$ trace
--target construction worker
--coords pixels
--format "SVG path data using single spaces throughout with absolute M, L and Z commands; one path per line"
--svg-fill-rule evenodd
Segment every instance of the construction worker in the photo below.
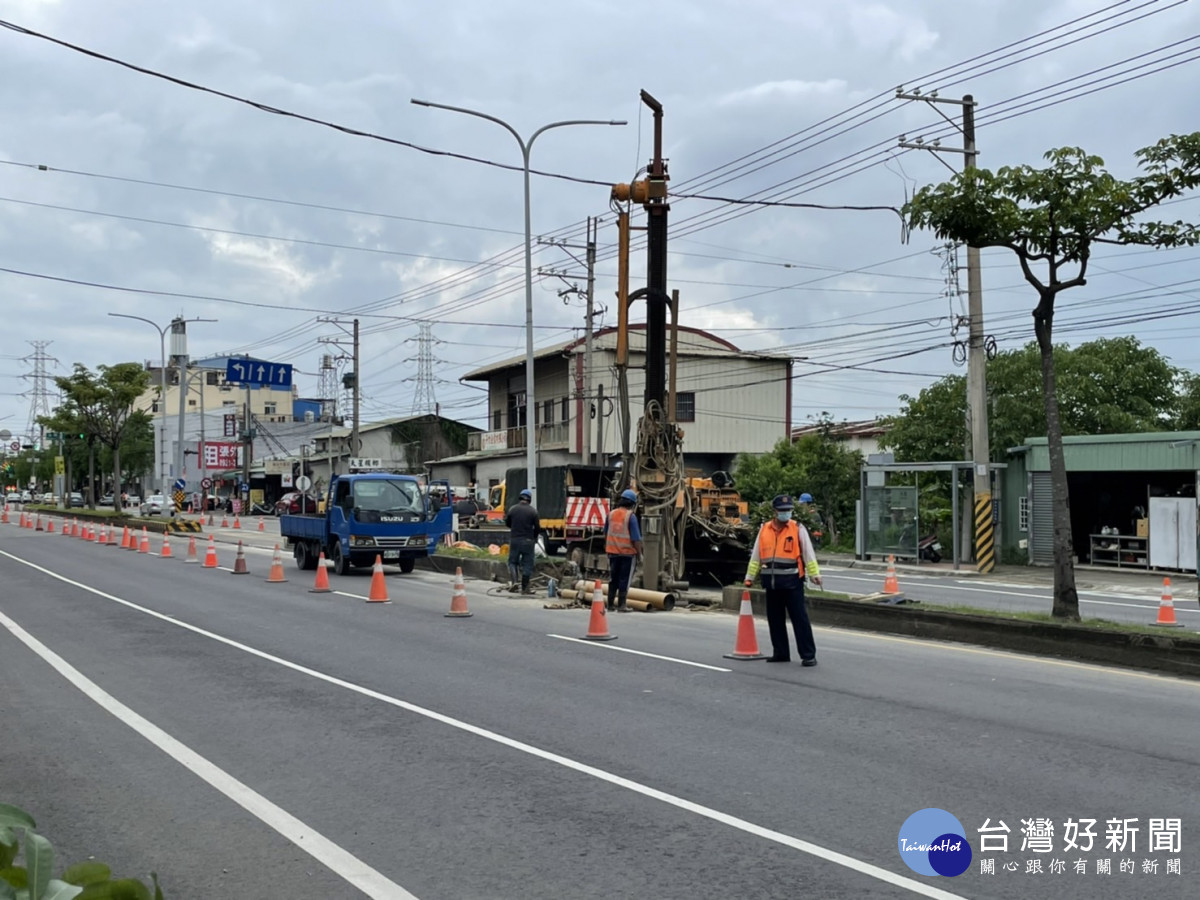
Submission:
M 525 488 L 519 495 L 519 501 L 506 512 L 505 523 L 510 529 L 509 552 L 509 567 L 514 579 L 509 589 L 514 593 L 517 589 L 517 576 L 519 571 L 521 593 L 526 595 L 531 594 L 530 583 L 534 569 L 534 549 L 540 529 L 540 518 L 536 509 L 532 504 L 532 492 Z
M 632 490 L 624 490 L 620 496 L 617 507 L 611 511 L 605 523 L 606 548 L 609 564 L 609 586 L 607 602 L 607 609 L 612 611 L 616 600 L 616 612 L 629 612 L 627 597 L 632 574 L 636 560 L 643 550 L 643 545 L 639 522 L 634 512 L 637 502 L 637 494 Z
M 817 666 L 815 643 L 803 592 L 807 575 L 818 588 L 822 583 L 818 565 L 807 528 L 792 519 L 793 499 L 787 494 L 776 496 L 772 502 L 776 517 L 762 525 L 756 540 L 744 581 L 745 587 L 750 587 L 755 576 L 760 574 L 766 597 L 766 609 L 773 654 L 767 662 L 785 662 L 791 660 L 786 621 L 790 616 L 803 667 Z

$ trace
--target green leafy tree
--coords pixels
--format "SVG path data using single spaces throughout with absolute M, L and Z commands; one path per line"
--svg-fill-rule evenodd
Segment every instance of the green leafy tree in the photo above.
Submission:
M 911 228 L 931 228 L 938 236 L 979 248 L 1000 247 L 1015 253 L 1024 276 L 1038 296 L 1032 315 L 1040 358 L 1053 499 L 1054 594 L 1052 616 L 1079 620 L 1078 599 L 1072 561 L 1069 498 L 1053 347 L 1053 323 L 1056 299 L 1062 291 L 1084 285 L 1094 243 L 1109 243 L 1172 247 L 1200 243 L 1200 231 L 1195 224 L 1149 220 L 1144 214 L 1165 201 L 1200 187 L 1200 132 L 1172 136 L 1135 153 L 1143 175 L 1121 181 L 1103 169 L 1103 160 L 1078 148 L 1059 148 L 1046 153 L 1049 166 L 1039 169 L 1026 165 L 989 169 L 969 168 L 940 185 L 923 187 L 904 207 L 904 215 Z
M 127 362 L 111 366 L 101 365 L 95 374 L 77 362 L 71 375 L 54 379 L 65 396 L 65 405 L 83 424 L 83 433 L 90 443 L 107 447 L 111 452 L 113 484 L 118 486 L 122 483 L 121 450 L 123 442 L 139 428 L 139 421 L 145 418 L 144 413 L 134 411 L 133 404 L 146 390 L 149 384 L 149 374 L 139 363 Z M 114 489 L 114 508 L 119 510 L 121 505 L 119 489 Z
M 862 454 L 847 449 L 834 433 L 835 424 L 827 414 L 819 418 L 820 430 L 797 441 L 781 440 L 770 453 L 759 456 L 741 454 L 735 468 L 736 487 L 750 504 L 762 503 L 781 493 L 791 494 L 794 498 L 805 492 L 812 494 L 830 543 L 837 544 L 840 533 L 852 533 L 855 503 L 859 490 L 859 475 L 862 463 Z
M 1179 399 L 1175 388 L 1182 376 L 1156 349 L 1142 346 L 1134 336 L 1088 341 L 1073 349 L 1064 345 L 1053 348 L 1063 434 L 1107 434 L 1158 431 L 1174 427 Z M 957 375 L 944 377 L 914 396 L 901 395 L 902 413 L 887 420 L 888 430 L 881 443 L 894 451 L 902 461 L 942 461 L 965 458 L 966 418 L 965 377 Z M 989 419 L 991 459 L 1003 460 L 1006 449 L 1046 433 L 1039 348 L 1032 342 L 1021 349 L 1003 352 L 987 363 L 987 382 L 991 399 Z

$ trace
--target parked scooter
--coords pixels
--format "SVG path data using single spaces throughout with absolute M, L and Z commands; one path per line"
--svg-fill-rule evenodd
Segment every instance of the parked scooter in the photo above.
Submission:
M 936 533 L 932 533 L 917 541 L 917 560 L 937 563 L 942 560 L 940 539 Z M 901 546 L 911 546 L 913 539 L 914 530 L 912 525 L 907 525 L 901 533 L 899 540 Z

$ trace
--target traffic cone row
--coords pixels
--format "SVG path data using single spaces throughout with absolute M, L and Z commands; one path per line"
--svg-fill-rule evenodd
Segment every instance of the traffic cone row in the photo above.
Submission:
M 377 554 L 373 570 L 372 578 L 367 602 L 376 603 L 389 603 L 391 602 L 388 596 L 383 572 L 381 556 Z
M 1183 627 L 1176 619 L 1169 577 L 1164 577 L 1162 593 L 1157 618 L 1155 625 L 1173 627 Z
M 885 594 L 899 594 L 900 592 L 895 569 L 895 559 L 894 555 L 889 555 L 887 572 L 882 592 Z
M 764 658 L 759 651 L 754 621 L 750 592 L 747 588 L 743 592 L 740 605 L 734 652 L 723 655 L 726 659 L 756 660 Z
M 472 615 L 468 610 L 467 600 L 461 566 L 456 568 L 456 574 L 454 584 L 454 588 L 451 600 L 450 610 L 445 617 L 468 617 Z
M 588 632 L 585 636 L 585 640 L 604 641 L 614 640 L 615 636 L 610 634 L 608 630 L 605 602 L 602 592 L 601 581 L 597 579 L 594 583 L 593 597 L 591 607 L 589 626 Z

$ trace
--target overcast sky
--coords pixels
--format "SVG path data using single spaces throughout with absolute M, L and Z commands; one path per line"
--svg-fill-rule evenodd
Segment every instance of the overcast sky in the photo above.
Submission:
M 713 330 L 742 348 L 797 356 L 794 420 L 826 412 L 851 421 L 897 411 L 899 397 L 954 371 L 951 325 L 965 310 L 965 254 L 960 254 L 962 299 L 951 299 L 933 235 L 917 232 L 906 244 L 892 212 L 734 206 L 684 195 L 899 207 L 916 186 L 942 180 L 963 158 L 896 148 L 898 134 L 962 144 L 941 115 L 959 119 L 959 107 L 896 101 L 896 86 L 977 98 L 979 165 L 1040 164 L 1045 149 L 1072 144 L 1100 155 L 1120 178 L 1134 175 L 1133 151 L 1200 122 L 1200 5 L 1172 0 L 977 0 L 633 2 L 574 0 L 562 3 L 267 0 L 192 3 L 139 0 L 0 0 L 0 18 L 101 54 L 275 108 L 428 148 L 516 166 L 515 171 L 353 135 L 174 84 L 25 34 L 0 29 L 0 268 L 28 274 L 0 273 L 0 429 L 26 430 L 35 341 L 48 341 L 49 371 L 159 357 L 159 337 L 151 325 L 107 316 L 116 311 L 166 324 L 177 314 L 220 320 L 189 326 L 192 357 L 234 352 L 295 364 L 301 396 L 317 396 L 321 355 L 341 352 L 318 339 L 344 335 L 318 318 L 360 316 L 363 332 L 364 420 L 412 411 L 420 321 L 433 322 L 437 398 L 445 415 L 484 425 L 484 394 L 457 379 L 473 367 L 524 352 L 522 159 L 514 138 L 493 123 L 409 104 L 413 97 L 480 110 L 510 122 L 522 135 L 561 119 L 626 119 L 626 127 L 564 127 L 542 135 L 532 149 L 532 167 L 571 178 L 533 177 L 533 234 L 582 244 L 587 217 L 601 216 L 596 297 L 615 323 L 615 229 L 607 185 L 631 179 L 652 154 L 651 121 L 638 96 L 643 88 L 662 102 L 672 190 L 669 283 L 682 293 L 682 324 Z M 1133 333 L 1183 367 L 1200 371 L 1194 287 L 1200 252 L 1103 249 L 1095 257 L 1089 285 L 1061 296 L 1056 334 L 1062 342 Z M 582 333 L 583 301 L 559 291 L 583 283 L 583 270 L 562 247 L 537 243 L 534 266 L 573 274 L 535 278 L 535 323 L 539 345 Z M 1032 340 L 1032 297 L 1010 255 L 984 252 L 985 328 L 1005 350 Z M 1190 199 L 1170 207 L 1170 218 L 1197 219 L 1200 204 Z M 636 250 L 632 272 L 644 280 L 645 254 Z

